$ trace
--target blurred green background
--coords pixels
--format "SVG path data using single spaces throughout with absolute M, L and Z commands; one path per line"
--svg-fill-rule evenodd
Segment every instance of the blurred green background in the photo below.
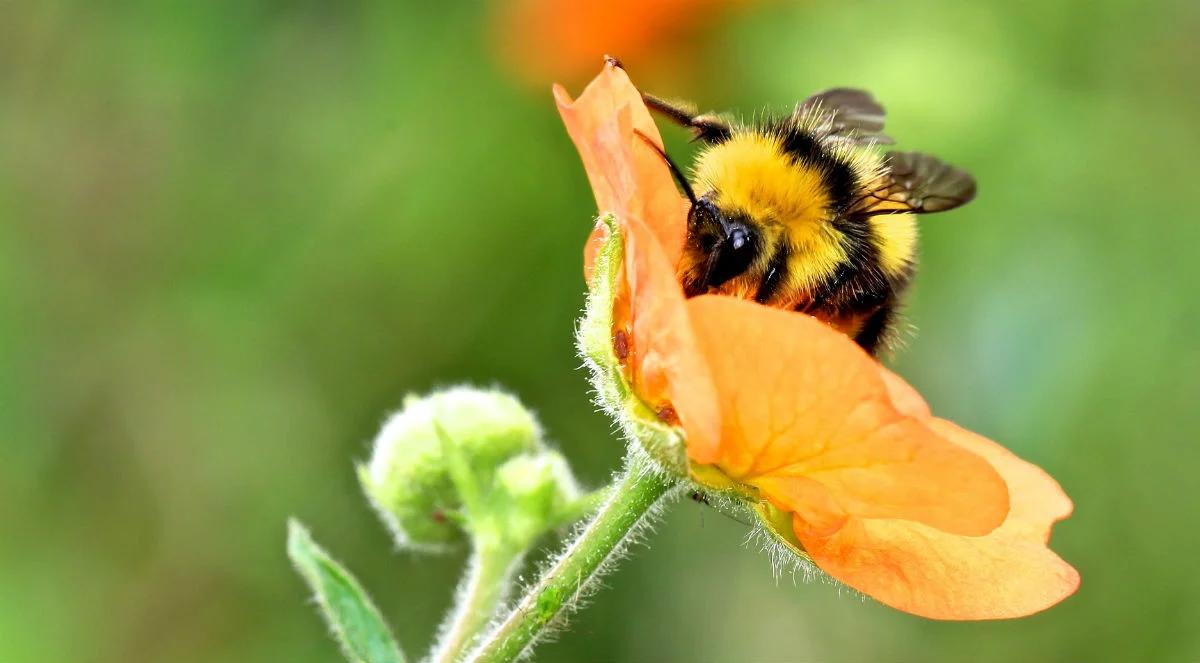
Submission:
M 384 416 L 409 391 L 465 381 L 508 386 L 533 406 L 586 483 L 599 486 L 618 463 L 621 450 L 589 403 L 570 337 L 583 294 L 580 251 L 594 208 L 583 171 L 556 115 L 546 81 L 499 56 L 498 41 L 531 38 L 495 30 L 505 4 L 263 1 L 76 3 L 48 0 L 0 5 L 0 662 L 335 661 L 340 657 L 284 557 L 285 518 L 295 514 L 371 588 L 411 656 L 424 651 L 446 605 L 463 555 L 427 559 L 397 552 L 361 498 L 352 471 Z M 624 61 L 642 87 L 718 109 L 782 108 L 829 85 L 867 86 L 889 107 L 889 130 L 904 148 L 932 151 L 978 175 L 981 196 L 965 210 L 924 220 L 923 267 L 907 312 L 918 333 L 894 362 L 942 414 L 991 436 L 1055 474 L 1078 504 L 1076 514 L 1057 528 L 1053 546 L 1083 573 L 1080 593 L 1047 613 L 1014 622 L 953 624 L 920 620 L 817 584 L 773 580 L 766 555 L 743 544 L 746 528 L 692 502 L 680 503 L 559 640 L 538 650 L 538 661 L 1200 661 L 1200 501 L 1195 494 L 1200 463 L 1200 214 L 1197 210 L 1199 4 L 1179 2 L 813 2 L 744 3 L 715 19 L 683 11 L 673 33 Z M 560 76 L 576 92 L 600 63 Z M 668 128 L 669 147 L 686 159 L 685 135 Z

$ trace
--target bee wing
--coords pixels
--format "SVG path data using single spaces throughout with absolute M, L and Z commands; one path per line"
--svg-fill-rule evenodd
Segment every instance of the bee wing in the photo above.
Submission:
M 885 155 L 887 170 L 873 189 L 860 198 L 857 206 L 861 213 L 869 216 L 883 214 L 906 213 L 931 213 L 949 210 L 960 206 L 972 200 L 976 193 L 976 183 L 973 176 L 930 155 L 917 152 L 890 152 Z
M 857 143 L 893 144 L 895 140 L 881 133 L 884 127 L 885 110 L 869 93 L 863 90 L 847 88 L 835 88 L 814 95 L 798 104 L 793 114 L 793 118 L 801 118 L 815 112 L 825 116 L 817 127 L 827 135 L 852 138 Z

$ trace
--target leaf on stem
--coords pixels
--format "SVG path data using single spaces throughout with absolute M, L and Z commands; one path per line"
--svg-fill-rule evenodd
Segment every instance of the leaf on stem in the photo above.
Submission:
M 342 647 L 347 658 L 354 663 L 404 663 L 404 657 L 387 624 L 358 581 L 314 542 L 306 528 L 294 519 L 289 521 L 287 552 L 296 569 L 313 591 L 322 613 Z

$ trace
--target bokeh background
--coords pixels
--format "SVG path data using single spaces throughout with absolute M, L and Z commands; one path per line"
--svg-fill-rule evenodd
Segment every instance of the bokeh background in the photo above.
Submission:
M 352 471 L 382 419 L 406 392 L 464 381 L 506 385 L 528 401 L 589 486 L 604 482 L 621 457 L 606 420 L 592 411 L 570 337 L 583 294 L 580 252 L 594 209 L 584 174 L 554 111 L 548 85 L 558 79 L 577 92 L 611 51 L 644 88 L 716 109 L 783 109 L 810 93 L 836 84 L 868 87 L 885 103 L 902 148 L 932 151 L 976 173 L 982 193 L 967 209 L 923 221 L 923 268 L 907 311 L 918 332 L 894 362 L 942 414 L 1001 441 L 1057 476 L 1078 504 L 1075 516 L 1057 528 L 1053 546 L 1083 572 L 1082 590 L 1062 605 L 1030 619 L 996 623 L 938 623 L 907 616 L 825 586 L 773 579 L 766 556 L 743 543 L 746 528 L 692 502 L 680 503 L 559 640 L 538 650 L 538 661 L 1200 661 L 1200 502 L 1196 490 L 1200 461 L 1200 214 L 1197 210 L 1200 3 L 1179 1 L 795 2 L 319 2 L 315 1 L 89 2 L 0 2 L 0 662 L 167 662 L 340 660 L 283 553 L 285 518 L 296 515 L 369 586 L 414 658 L 427 647 L 464 558 L 398 554 L 361 498 Z M 680 130 L 667 129 L 668 147 L 686 161 L 690 148 Z

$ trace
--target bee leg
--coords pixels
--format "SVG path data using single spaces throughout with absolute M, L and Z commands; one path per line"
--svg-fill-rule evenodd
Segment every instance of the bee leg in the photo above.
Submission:
M 648 108 L 660 114 L 671 121 L 679 125 L 692 130 L 695 135 L 694 140 L 699 140 L 710 144 L 723 142 L 729 138 L 732 132 L 729 124 L 712 115 L 700 114 L 685 106 L 673 103 L 653 95 L 642 93 L 642 97 Z
M 895 317 L 895 306 L 890 302 L 881 306 L 869 316 L 855 337 L 855 341 L 865 350 L 873 356 L 877 355 L 882 346 L 886 346 Z

